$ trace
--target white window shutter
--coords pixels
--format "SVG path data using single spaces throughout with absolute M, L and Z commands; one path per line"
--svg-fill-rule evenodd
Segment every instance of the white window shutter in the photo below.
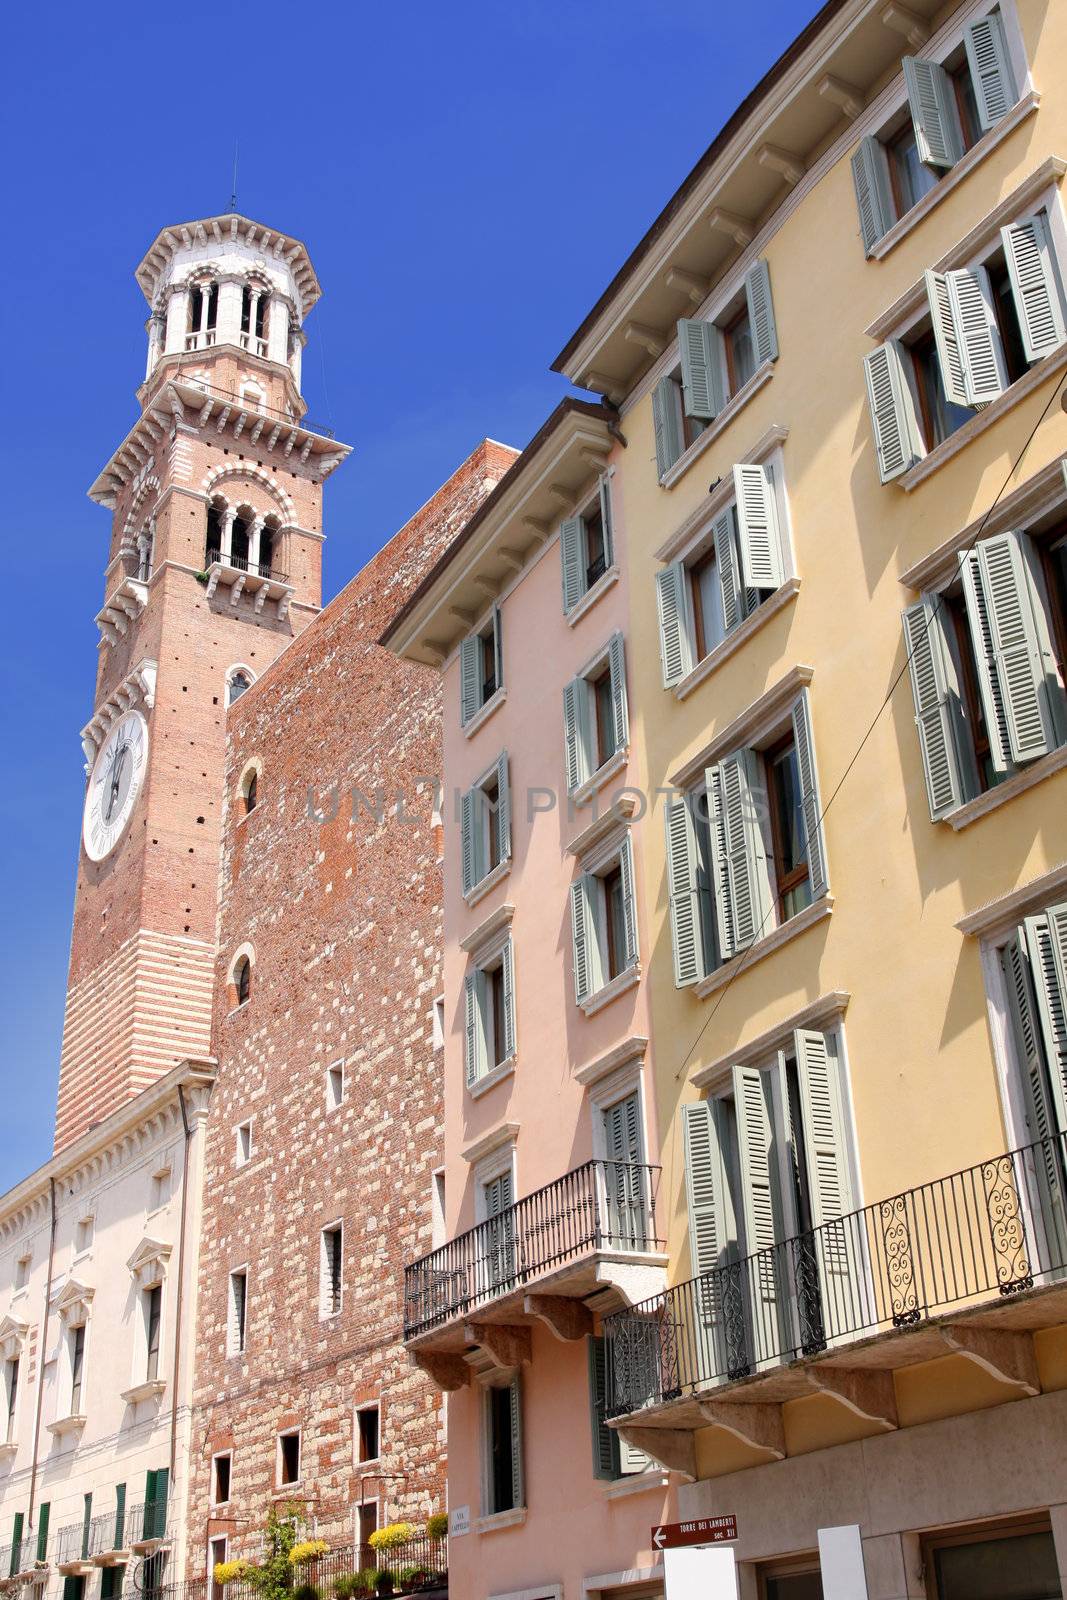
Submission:
M 473 1084 L 485 1073 L 487 1064 L 485 1025 L 485 975 L 478 969 L 466 975 L 464 987 L 465 1009 L 465 1071 L 467 1084 Z
M 718 1101 L 701 1100 L 682 1105 L 683 1140 L 691 1267 L 692 1274 L 702 1280 L 697 1291 L 702 1322 L 721 1336 L 719 1272 L 736 1259 L 738 1233 L 726 1163 L 727 1135 L 721 1124 L 721 1107 Z M 717 1365 L 717 1370 L 725 1371 L 725 1364 Z
M 777 503 L 771 470 L 763 464 L 745 463 L 733 467 L 742 582 L 750 588 L 774 590 L 783 582 L 783 567 Z
M 683 452 L 683 443 L 680 419 L 678 412 L 678 397 L 676 384 L 670 376 L 664 376 L 655 387 L 652 397 L 656 455 L 658 475 L 662 479 Z
M 509 1391 L 510 1398 L 512 1462 L 512 1492 L 513 1506 L 517 1508 L 525 1505 L 524 1486 L 521 1402 L 520 1378 L 516 1376 L 511 1382 Z
M 945 275 L 952 305 L 960 353 L 963 361 L 967 403 L 974 406 L 984 406 L 1004 392 L 1009 382 L 989 274 L 983 266 L 970 270 L 953 271 Z
M 750 1263 L 746 1273 L 746 1286 L 751 1299 L 754 1350 L 757 1360 L 768 1360 L 780 1354 L 783 1350 L 778 1254 L 773 1247 L 784 1237 L 773 1119 L 771 1074 L 751 1067 L 733 1067 L 732 1072 L 737 1129 L 741 1197 L 744 1226 L 744 1255 L 749 1256 L 765 1252 L 758 1261 Z
M 1027 360 L 1035 362 L 1059 347 L 1067 336 L 1059 281 L 1053 257 L 1047 219 L 1044 214 L 1039 213 L 1018 221 L 1000 230 Z
M 865 378 L 881 483 L 887 483 L 907 472 L 923 455 L 914 399 L 904 368 L 901 347 L 892 339 L 864 357 Z
M 949 401 L 961 405 L 969 404 L 963 351 L 953 303 L 948 284 L 948 275 L 926 270 L 924 276 L 944 389 Z
M 1050 907 L 1044 914 L 1026 919 L 1025 932 L 1049 1077 L 1055 1132 L 1067 1134 L 1067 903 Z
M 861 236 L 866 255 L 870 257 L 875 246 L 888 231 L 895 219 L 887 154 L 882 142 L 872 136 L 865 136 L 850 159 L 859 213 Z
M 632 844 L 632 838 L 628 831 L 623 841 L 619 856 L 625 947 L 625 967 L 629 968 L 638 962 L 637 912 L 635 893 L 635 877 Z
M 578 515 L 564 520 L 560 528 L 560 543 L 562 574 L 563 608 L 565 614 L 573 610 L 586 592 L 585 573 L 585 532 L 583 519 Z
M 725 403 L 725 392 L 722 351 L 722 334 L 714 324 L 698 319 L 681 319 L 676 323 L 681 364 L 683 403 L 686 413 L 693 418 L 707 421 L 715 418 Z
M 970 792 L 970 763 L 966 760 L 967 736 L 956 674 L 937 603 L 924 597 L 903 612 L 903 624 L 925 782 L 932 820 L 937 821 L 962 804 Z
M 739 953 L 766 931 L 771 904 L 766 852 L 760 819 L 766 800 L 758 779 L 758 757 L 752 751 L 739 750 L 708 771 L 712 838 L 713 874 L 720 949 L 724 961 Z
M 682 796 L 668 798 L 665 808 L 665 820 L 669 907 L 675 979 L 677 987 L 683 987 L 704 976 L 706 970 L 697 879 L 698 859 L 694 822 L 688 797 Z
M 628 708 L 626 684 L 624 639 L 621 632 L 616 632 L 609 642 L 609 672 L 616 750 L 623 750 L 629 742 Z
M 722 599 L 724 632 L 728 635 L 755 607 L 756 599 L 743 585 L 740 562 L 737 508 L 731 504 L 713 520 L 712 529 Z
M 928 165 L 945 169 L 953 166 L 963 155 L 963 143 L 952 83 L 943 66 L 923 58 L 904 56 L 902 63 L 905 83 L 920 160 Z
M 509 764 L 508 754 L 505 749 L 499 756 L 497 766 L 497 807 L 495 817 L 487 818 L 487 826 L 496 826 L 498 859 L 502 862 L 511 858 L 512 850 Z
M 565 686 L 563 695 L 565 750 L 565 759 L 568 787 L 572 792 L 581 786 L 590 775 L 589 749 L 590 745 L 589 710 L 589 687 L 583 678 L 575 678 Z
M 461 640 L 460 651 L 461 722 L 465 726 L 478 711 L 482 703 L 481 641 L 475 634 Z
M 985 578 L 980 566 L 977 548 L 960 554 L 961 580 L 974 654 L 979 691 L 990 749 L 990 759 L 995 772 L 1009 771 L 1012 759 L 1006 709 L 999 675 L 996 668 L 989 598 Z
M 999 15 L 995 11 L 968 24 L 965 29 L 964 41 L 981 127 L 985 131 L 996 125 L 1016 101 L 1016 92 L 1013 75 Z
M 684 565 L 680 560 L 656 574 L 657 607 L 659 623 L 661 661 L 664 688 L 671 688 L 684 678 L 692 668 L 692 651 L 688 620 L 687 597 L 687 577 Z
M 810 695 L 806 688 L 792 707 L 792 722 L 805 828 L 810 890 L 813 901 L 827 894 L 829 889 L 827 857 L 812 724 Z
M 598 491 L 603 535 L 605 568 L 610 567 L 614 561 L 614 526 L 611 481 L 607 473 L 600 477 Z
M 475 789 L 470 789 L 461 796 L 460 809 L 462 884 L 464 894 L 470 893 L 480 878 L 480 869 L 478 841 L 478 797 Z
M 513 944 L 510 937 L 505 944 L 501 955 L 503 1020 L 503 1037 L 504 1059 L 511 1059 L 516 1054 L 516 1029 Z
M 1035 918 L 1010 937 L 1002 953 L 1015 1043 L 1023 1078 L 1030 1143 L 1039 1144 L 1037 1165 L 1044 1181 L 1038 1185 L 1041 1211 L 1050 1236 L 1064 1241 L 1067 1235 L 1059 1142 L 1065 1128 L 1062 1078 L 1056 1087 L 1044 1056 L 1042 1020 L 1037 1011 L 1036 982 L 1041 961 L 1040 949 L 1036 950 L 1037 959 L 1032 963 L 1030 943 L 1032 937 L 1037 945 L 1037 924 L 1045 919 Z
M 493 608 L 492 617 L 496 688 L 500 689 L 504 684 L 503 663 L 502 615 L 500 606 L 498 605 Z
M 779 352 L 768 265 L 762 258 L 750 269 L 745 281 L 746 296 L 755 361 L 757 366 L 777 359 Z
M 825 1332 L 830 1336 L 847 1331 L 855 1293 L 854 1285 L 865 1246 L 843 1220 L 855 1207 L 848 1154 L 849 1142 L 838 1063 L 827 1036 L 818 1031 L 798 1029 L 794 1034 L 812 1223 L 815 1231 L 813 1242 L 822 1293 L 822 1315 Z
M 596 884 L 591 875 L 583 874 L 571 887 L 572 945 L 576 1002 L 580 1003 L 601 986 L 595 898 Z

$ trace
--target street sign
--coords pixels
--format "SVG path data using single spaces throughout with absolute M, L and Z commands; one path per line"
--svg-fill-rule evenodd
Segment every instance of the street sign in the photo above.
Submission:
M 661 1550 L 715 1544 L 736 1540 L 738 1536 L 736 1518 L 733 1514 L 652 1527 L 651 1540 L 654 1549 Z

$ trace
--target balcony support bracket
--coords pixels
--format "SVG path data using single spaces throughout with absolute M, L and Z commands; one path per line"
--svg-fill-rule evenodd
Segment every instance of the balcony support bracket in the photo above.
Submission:
M 891 1371 L 864 1371 L 829 1365 L 821 1365 L 805 1369 L 805 1375 L 815 1392 L 827 1394 L 840 1401 L 858 1417 L 876 1423 L 888 1432 L 896 1429 L 899 1425 L 893 1380 Z
M 949 1325 L 943 1327 L 942 1333 L 951 1350 L 967 1357 L 999 1381 L 1013 1386 L 1033 1397 L 1041 1392 L 1033 1336 L 1027 1332 L 999 1329 L 981 1329 L 971 1326 Z
M 689 1430 L 670 1428 L 655 1428 L 636 1426 L 621 1426 L 617 1430 L 620 1439 L 632 1447 L 643 1452 L 664 1469 L 680 1473 L 692 1481 L 696 1480 L 696 1464 L 695 1433 Z
M 700 1400 L 699 1408 L 706 1421 L 711 1425 L 721 1428 L 752 1448 L 763 1450 L 775 1459 L 784 1459 L 786 1454 L 781 1404 L 772 1403 L 737 1403 L 707 1400 Z
M 578 1340 L 593 1332 L 593 1315 L 581 1301 L 560 1296 L 534 1294 L 524 1297 L 524 1309 L 527 1315 L 537 1318 L 544 1323 L 556 1338 L 565 1342 Z
M 472 1322 L 466 1325 L 465 1334 L 468 1341 L 477 1345 L 488 1355 L 495 1366 L 502 1371 L 515 1370 L 532 1359 L 532 1335 L 530 1326 Z
M 461 1355 L 444 1352 L 414 1351 L 411 1355 L 413 1363 L 428 1375 L 432 1382 L 444 1392 L 455 1392 L 466 1386 L 471 1379 L 471 1369 Z

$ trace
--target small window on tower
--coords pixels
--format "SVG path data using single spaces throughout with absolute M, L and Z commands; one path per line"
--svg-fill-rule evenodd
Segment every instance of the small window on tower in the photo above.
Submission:
M 235 965 L 233 977 L 234 1003 L 236 1007 L 242 1006 L 250 1000 L 251 990 L 251 964 L 247 956 L 241 956 Z
M 244 668 L 232 670 L 227 679 L 227 706 L 231 705 L 244 694 L 253 682 L 252 674 Z

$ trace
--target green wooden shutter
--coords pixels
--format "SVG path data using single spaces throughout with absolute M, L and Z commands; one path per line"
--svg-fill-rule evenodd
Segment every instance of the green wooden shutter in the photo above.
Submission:
M 503 1036 L 504 1058 L 509 1059 L 516 1054 L 516 1037 L 513 946 L 510 937 L 505 944 L 501 953 L 503 1020 Z
M 497 766 L 497 804 L 495 816 L 487 819 L 489 826 L 496 826 L 498 858 L 501 863 L 511 858 L 512 851 L 510 794 L 508 753 L 504 749 L 499 756 Z
M 924 454 L 919 428 L 914 398 L 904 369 L 902 348 L 896 340 L 890 340 L 864 357 L 864 368 L 868 399 L 881 483 L 887 483 L 907 472 Z
M 464 726 L 471 720 L 482 705 L 482 649 L 480 637 L 472 634 L 462 640 L 460 646 L 460 673 L 461 721 Z
M 1061 1134 L 1067 1133 L 1067 903 L 1050 907 L 1044 914 L 1026 919 L 1025 932 L 1041 1030 L 1045 1048 L 1054 1117 L 1053 1126 Z
M 93 1495 L 91 1491 L 83 1496 L 83 1518 L 81 1552 L 81 1558 L 84 1560 L 88 1559 L 90 1551 L 90 1542 Z
M 737 1128 L 741 1194 L 744 1228 L 744 1252 L 749 1257 L 759 1252 L 758 1259 L 748 1265 L 744 1287 L 750 1297 L 755 1356 L 758 1361 L 774 1360 L 783 1350 L 782 1302 L 778 1253 L 774 1248 L 784 1236 L 773 1123 L 771 1075 L 752 1067 L 734 1067 L 732 1071 Z
M 759 777 L 758 758 L 753 751 L 739 750 L 709 770 L 713 847 L 713 874 L 720 947 L 724 961 L 746 948 L 765 931 L 771 905 L 766 850 L 760 821 L 764 799 Z
M 952 167 L 963 155 L 963 144 L 953 86 L 945 69 L 938 64 L 922 58 L 905 56 L 902 62 L 906 89 L 920 158 L 925 164 L 944 169 Z
M 768 265 L 765 260 L 758 260 L 750 270 L 745 281 L 745 288 L 755 362 L 757 366 L 777 359 L 779 352 Z
M 623 923 L 625 942 L 625 967 L 634 966 L 638 960 L 637 912 L 635 894 L 635 880 L 631 834 L 627 832 L 620 849 L 619 862 L 622 896 Z
M 25 1514 L 21 1511 L 14 1514 L 13 1520 L 9 1570 L 8 1576 L 14 1576 L 21 1570 L 22 1562 L 22 1556 L 21 1549 L 23 1534 Z
M 705 421 L 715 419 L 725 402 L 725 393 L 721 331 L 711 323 L 697 319 L 680 319 L 677 324 L 682 380 L 683 406 L 688 416 Z
M 611 483 L 608 474 L 603 474 L 599 481 L 599 499 L 603 537 L 605 567 L 610 567 L 614 561 L 614 525 Z
M 680 419 L 678 413 L 678 398 L 676 384 L 672 377 L 664 376 L 655 387 L 652 396 L 656 456 L 658 476 L 662 479 L 684 451 Z
M 691 1266 L 692 1274 L 701 1280 L 697 1294 L 700 1322 L 707 1328 L 713 1328 L 721 1342 L 719 1273 L 736 1259 L 738 1231 L 727 1167 L 727 1134 L 721 1102 L 700 1100 L 682 1106 L 682 1121 Z M 725 1372 L 725 1364 L 721 1364 L 722 1348 L 716 1348 L 716 1372 Z
M 610 638 L 608 651 L 611 695 L 616 750 L 623 750 L 629 743 L 628 709 L 626 683 L 624 638 L 621 632 L 617 632 Z
M 693 815 L 688 797 L 672 797 L 665 804 L 665 821 L 669 908 L 675 980 L 677 987 L 685 987 L 706 974 L 706 966 L 700 910 L 698 875 L 699 860 Z
M 744 463 L 733 467 L 741 574 L 743 583 L 751 588 L 773 590 L 779 587 L 784 577 L 777 503 L 772 475 L 769 468 L 762 464 Z
M 937 821 L 962 804 L 974 787 L 972 763 L 968 755 L 968 736 L 954 667 L 937 602 L 925 596 L 903 612 L 903 624 L 925 782 L 932 820 Z
M 589 687 L 584 678 L 575 678 L 565 685 L 563 694 L 565 759 L 568 787 L 571 791 L 578 789 L 590 775 Z
M 44 1562 L 47 1558 L 49 1535 L 50 1513 L 50 1502 L 41 1503 L 38 1516 L 36 1555 L 37 1561 Z
M 810 891 L 813 900 L 821 898 L 829 892 L 827 856 L 820 794 L 818 782 L 809 692 L 805 689 L 794 704 L 791 712 L 805 829 Z
M 1010 386 L 993 294 L 987 270 L 980 266 L 970 270 L 953 271 L 946 275 L 955 318 L 960 350 L 963 358 L 968 404 L 978 407 L 988 404 Z
M 563 606 L 565 614 L 573 610 L 586 592 L 586 549 L 584 521 L 579 515 L 563 520 L 560 529 L 560 543 L 562 574 Z
M 1057 747 L 1062 716 L 1062 692 L 1059 688 L 1045 620 L 1037 595 L 1031 570 L 1032 548 L 1025 534 L 1012 531 L 986 539 L 964 557 L 965 594 L 977 654 L 986 653 L 985 671 L 980 666 L 980 685 L 988 690 L 994 684 L 1000 689 L 986 705 L 987 721 L 996 717 L 1001 706 L 1011 758 L 1018 764 L 1031 760 Z
M 115 1494 L 116 1504 L 116 1511 L 114 1537 L 114 1550 L 124 1550 L 125 1525 L 126 1483 L 121 1483 L 116 1486 Z
M 118 1566 L 105 1566 L 101 1574 L 100 1600 L 116 1600 L 121 1593 L 122 1568 Z
M 473 788 L 462 794 L 460 810 L 462 886 L 465 895 L 475 887 L 481 875 L 477 834 L 479 822 L 478 792 Z
M 1013 295 L 1027 360 L 1034 363 L 1062 345 L 1066 336 L 1063 308 L 1046 215 L 1038 213 L 1003 228 L 1001 232 Z
M 926 270 L 924 276 L 944 389 L 949 401 L 964 406 L 969 404 L 963 352 L 947 275 Z
M 1031 937 L 1037 949 L 1037 967 L 1042 963 L 1036 928 L 1021 927 L 1009 938 L 1002 954 L 1014 1039 L 1022 1074 L 1030 1142 L 1038 1145 L 1037 1164 L 1042 1180 L 1038 1186 L 1040 1208 L 1049 1236 L 1061 1253 L 1067 1246 L 1067 1222 L 1058 1137 L 1064 1129 L 1062 1097 L 1053 1095 L 1053 1081 L 1044 1056 L 1042 1020 L 1038 1013 L 1034 965 L 1031 961 Z
M 1006 772 L 1010 770 L 1011 754 L 1006 710 L 999 676 L 996 670 L 990 607 L 985 578 L 980 565 L 976 548 L 960 555 L 960 567 L 962 586 L 973 648 L 978 686 L 990 748 L 990 760 L 995 771 Z
M 882 142 L 872 136 L 865 136 L 851 158 L 851 167 L 858 207 L 862 242 L 867 256 L 871 255 L 875 246 L 888 231 L 895 219 L 887 155 Z
M 995 11 L 965 26 L 964 40 L 981 128 L 986 130 L 996 125 L 1017 100 L 1015 85 L 999 15 Z
M 810 1030 L 795 1030 L 794 1038 L 801 1103 L 810 1210 L 815 1231 L 813 1243 L 822 1294 L 822 1316 L 825 1333 L 831 1338 L 848 1331 L 858 1285 L 858 1275 L 862 1257 L 859 1241 L 843 1220 L 854 1208 L 848 1152 L 849 1143 L 837 1059 L 827 1035 Z
M 589 1387 L 590 1421 L 594 1477 L 610 1481 L 619 1475 L 618 1433 L 606 1426 L 607 1394 L 607 1380 L 605 1342 L 602 1337 L 589 1336 L 587 1344 Z
M 595 899 L 597 881 L 588 874 L 584 874 L 571 886 L 572 948 L 575 982 L 575 1000 L 580 1003 L 602 986 L 601 968 L 598 944 Z
M 466 975 L 464 987 L 465 1007 L 465 1067 L 467 1084 L 474 1084 L 487 1070 L 487 1049 L 485 1027 L 485 976 L 479 968 Z
M 659 622 L 661 662 L 664 688 L 671 688 L 692 670 L 692 650 L 687 618 L 686 595 L 687 577 L 684 564 L 678 560 L 656 574 L 657 609 Z

